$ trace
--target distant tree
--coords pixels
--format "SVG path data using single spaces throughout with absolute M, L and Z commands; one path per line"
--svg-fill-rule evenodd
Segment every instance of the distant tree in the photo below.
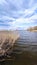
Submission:
M 36 27 L 35 25 L 34 30 L 37 30 L 37 26 Z
M 37 26 L 33 26 L 35 27 L 31 27 L 28 29 L 26 29 L 32 31 L 33 30 L 37 30 Z

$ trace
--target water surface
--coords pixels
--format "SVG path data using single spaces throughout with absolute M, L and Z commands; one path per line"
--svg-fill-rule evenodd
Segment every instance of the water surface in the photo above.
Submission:
M 13 59 L 11 60 L 7 60 L 4 62 L 0 63 L 0 64 L 5 65 L 37 65 L 37 32 L 33 32 L 25 31 L 18 31 L 20 35 L 20 37 L 15 43 L 14 49 L 12 55 Z

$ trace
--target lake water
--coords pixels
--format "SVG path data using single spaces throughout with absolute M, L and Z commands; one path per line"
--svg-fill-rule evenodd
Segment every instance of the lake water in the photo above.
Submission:
M 13 56 L 13 59 L 4 61 L 5 62 L 0 63 L 0 65 L 37 65 L 37 32 L 33 32 L 25 31 L 18 31 L 19 35 L 20 33 L 20 37 L 15 43 L 14 50 L 13 51 L 11 59 Z

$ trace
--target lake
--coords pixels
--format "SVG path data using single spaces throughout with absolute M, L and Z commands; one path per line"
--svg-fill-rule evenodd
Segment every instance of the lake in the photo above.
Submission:
M 37 65 L 37 32 L 24 31 L 20 30 L 22 31 L 18 31 L 18 32 L 20 35 L 20 37 L 15 43 L 14 49 L 11 57 L 11 60 L 6 60 L 2 62 L 0 62 L 0 65 Z M 12 60 L 12 58 L 13 58 L 13 59 Z

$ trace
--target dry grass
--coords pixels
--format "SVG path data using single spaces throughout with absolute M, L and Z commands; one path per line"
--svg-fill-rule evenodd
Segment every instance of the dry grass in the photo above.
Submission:
M 11 40 L 12 39 L 14 40 L 13 43 L 14 41 L 15 43 L 15 39 L 16 41 L 19 36 L 20 35 L 16 32 L 18 31 L 10 31 L 12 32 L 8 31 L 0 31 L 0 43 L 2 39 L 2 43 L 3 42 L 7 39 Z
M 19 35 L 17 31 L 0 31 L 0 57 L 4 55 L 7 55 L 11 53 L 12 52 L 15 41 L 19 38 Z

